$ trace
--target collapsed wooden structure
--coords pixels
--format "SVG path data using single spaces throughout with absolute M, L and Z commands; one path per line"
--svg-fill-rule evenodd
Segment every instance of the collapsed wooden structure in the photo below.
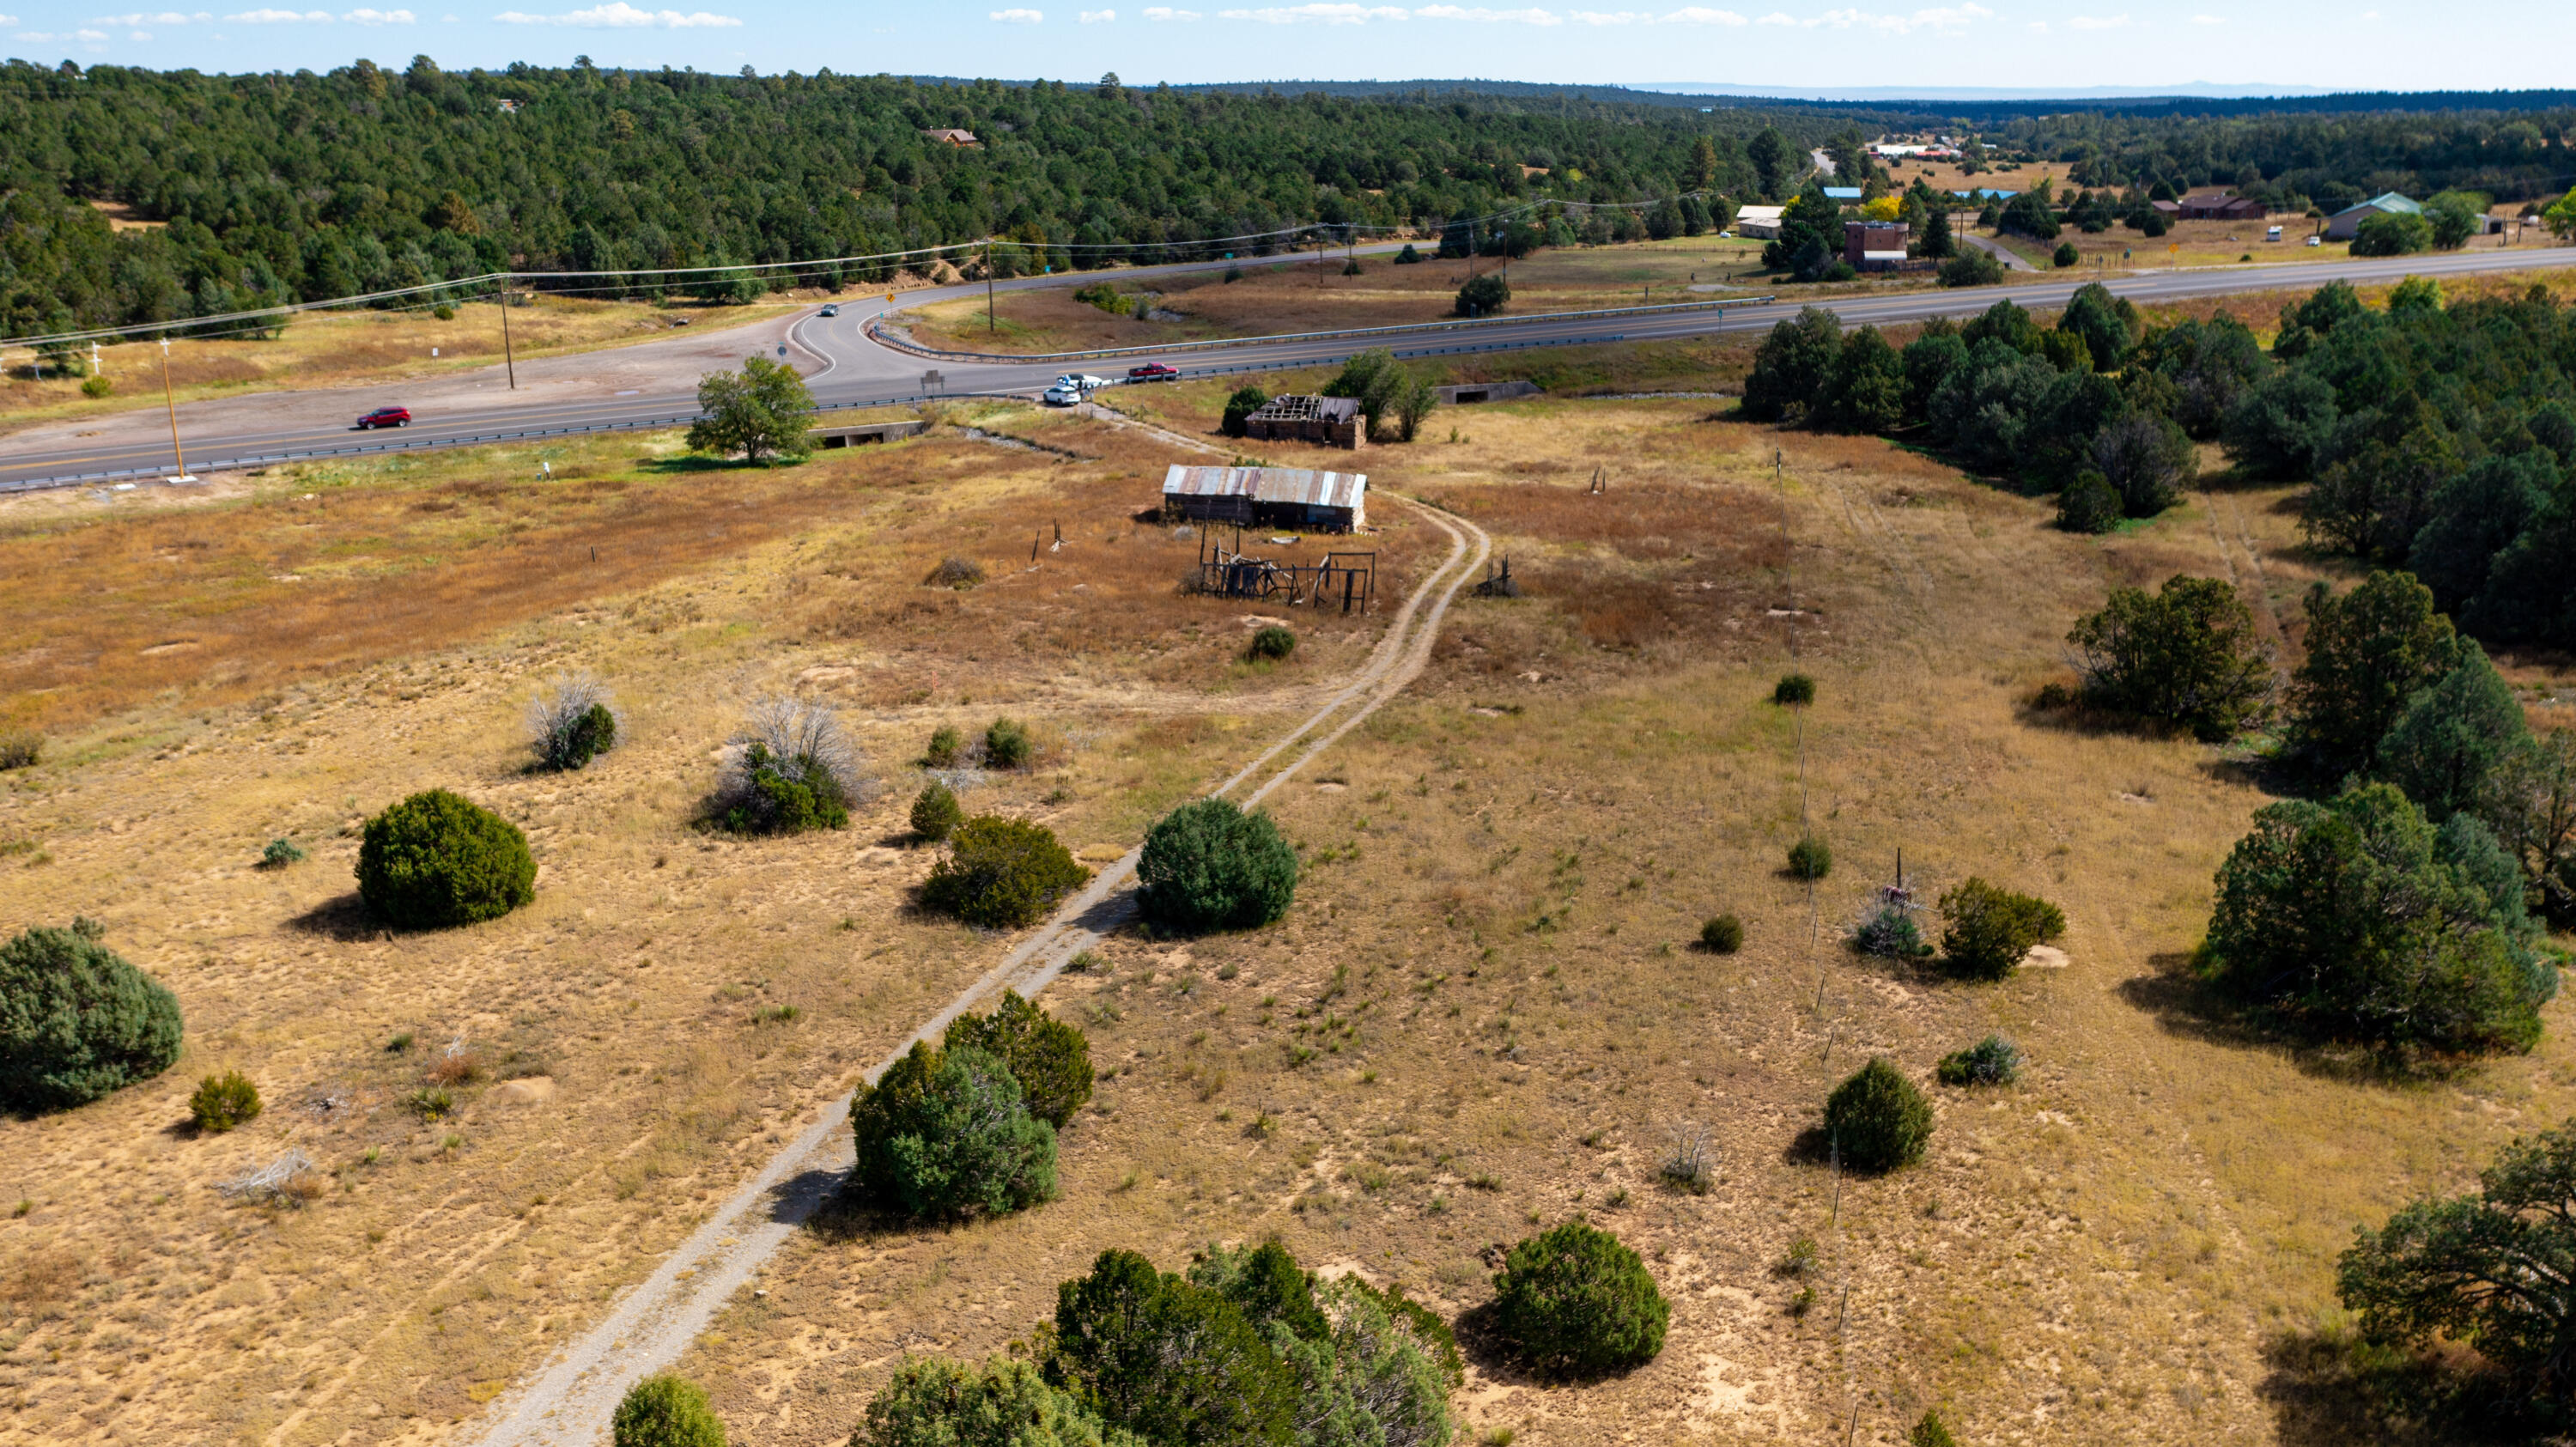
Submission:
M 1366 474 L 1267 467 L 1221 467 L 1174 464 L 1168 468 L 1162 491 L 1166 511 L 1186 519 L 1315 531 L 1350 532 L 1365 528 Z
M 1201 537 L 1198 566 L 1183 585 L 1192 592 L 1277 605 L 1324 608 L 1338 602 L 1342 613 L 1368 613 L 1373 610 L 1376 553 L 1329 551 L 1320 564 L 1304 565 L 1248 556 L 1241 550 L 1241 529 L 1237 527 L 1230 545 L 1218 541 L 1211 530 Z

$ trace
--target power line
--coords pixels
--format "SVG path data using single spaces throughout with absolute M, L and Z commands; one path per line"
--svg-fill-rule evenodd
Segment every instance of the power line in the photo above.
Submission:
M 419 297 L 433 305 L 456 293 L 565 280 L 645 278 L 644 285 L 661 285 L 660 278 L 799 272 L 967 252 L 989 247 L 1041 252 L 1140 252 L 1207 251 L 1233 244 L 1292 244 L 1321 231 L 1336 236 L 1418 230 L 1386 223 L 1317 222 L 1266 231 L 1203 239 L 1102 243 L 1023 241 L 999 236 L 888 252 L 809 259 L 680 267 L 664 266 L 568 271 L 504 271 L 332 298 L 192 317 L 0 339 L 0 347 L 42 348 L 176 332 L 202 336 L 202 327 L 346 308 L 380 309 L 375 304 Z M 1488 225 L 1539 210 L 1637 210 L 1710 193 L 1696 191 L 1632 202 L 1610 203 L 1542 200 L 1477 217 L 1445 220 L 1442 227 Z M 543 287 L 550 295 L 631 289 L 627 286 L 592 288 Z

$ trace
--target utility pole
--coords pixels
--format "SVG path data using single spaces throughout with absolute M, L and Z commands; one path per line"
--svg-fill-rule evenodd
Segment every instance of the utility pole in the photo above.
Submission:
M 511 302 L 509 275 L 504 274 L 499 294 L 505 344 L 505 367 L 508 377 L 509 388 L 515 391 L 515 376 L 514 351 L 511 341 L 508 313 Z
M 986 263 L 988 290 L 988 336 L 996 330 L 994 315 L 994 254 L 992 242 L 988 238 Z
M 175 405 L 169 370 L 169 338 L 163 337 L 160 341 L 165 388 L 165 408 L 168 414 L 178 472 L 172 481 L 185 482 L 193 481 L 185 466 L 183 450 L 175 418 Z

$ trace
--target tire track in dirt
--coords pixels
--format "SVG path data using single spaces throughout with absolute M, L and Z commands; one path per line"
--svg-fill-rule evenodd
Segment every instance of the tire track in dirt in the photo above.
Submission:
M 851 1094 L 825 1104 L 813 1123 L 777 1153 L 607 1315 L 496 1402 L 483 1428 L 469 1439 L 479 1447 L 568 1447 L 604 1439 L 614 1409 L 629 1383 L 675 1362 L 728 1300 L 825 1200 L 850 1165 L 845 1122 Z M 1225 797 L 1305 740 L 1305 746 L 1242 799 L 1255 804 L 1411 684 L 1427 665 L 1447 608 L 1490 553 L 1491 539 L 1471 522 L 1411 499 L 1398 498 L 1451 536 L 1453 549 L 1406 601 L 1371 659 L 1322 707 L 1210 792 Z M 935 1038 L 956 1017 L 1006 986 L 1033 998 L 1077 955 L 1133 913 L 1131 881 L 1142 851 L 1133 850 L 1103 871 L 1050 921 L 900 1044 L 863 1078 L 872 1082 L 917 1041 Z

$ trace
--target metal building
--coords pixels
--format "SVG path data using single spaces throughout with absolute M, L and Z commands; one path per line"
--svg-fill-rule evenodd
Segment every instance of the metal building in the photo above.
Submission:
M 1166 508 L 1188 519 L 1348 533 L 1365 527 L 1365 474 L 1278 468 L 1193 466 L 1170 466 L 1162 489 Z

